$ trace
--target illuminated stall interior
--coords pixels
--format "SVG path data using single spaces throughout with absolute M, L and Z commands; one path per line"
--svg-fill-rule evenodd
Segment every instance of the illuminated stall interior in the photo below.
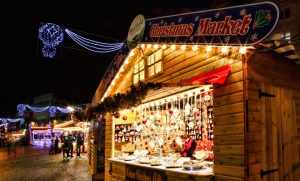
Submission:
M 129 110 L 122 110 L 114 114 L 113 121 L 113 158 L 124 152 L 131 153 L 137 150 L 147 150 L 149 154 L 161 156 L 165 156 L 169 153 L 182 152 L 184 141 L 181 136 L 186 134 L 194 138 L 197 142 L 195 156 L 205 153 L 207 156 L 207 160 L 213 160 L 214 119 L 213 110 L 213 84 L 223 84 L 229 73 L 231 64 L 241 60 L 241 56 L 246 53 L 246 49 L 251 47 L 222 47 L 179 45 L 174 45 L 142 44 L 137 48 L 132 50 L 107 90 L 102 100 L 107 96 L 126 90 L 128 82 L 132 81 L 133 85 L 137 85 L 139 81 L 153 81 L 162 82 L 162 87 L 157 90 L 150 90 L 139 105 Z M 181 52 L 187 52 L 187 59 L 197 54 L 201 54 L 203 60 L 216 57 L 224 60 L 220 63 L 214 65 L 215 69 L 203 73 L 196 76 L 186 78 L 177 82 L 175 80 L 164 82 L 164 78 L 160 79 L 158 75 L 171 70 L 167 70 L 168 63 L 164 62 L 168 58 L 164 56 L 176 51 Z M 140 58 L 146 54 L 145 58 Z M 193 69 L 191 72 L 195 74 Z M 197 62 L 200 62 L 198 57 Z

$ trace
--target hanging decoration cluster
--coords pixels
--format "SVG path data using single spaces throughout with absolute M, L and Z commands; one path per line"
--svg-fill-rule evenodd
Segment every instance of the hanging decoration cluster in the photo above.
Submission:
M 26 111 L 27 108 L 32 111 L 35 112 L 43 112 L 49 109 L 50 116 L 53 117 L 54 117 L 57 111 L 58 110 L 63 113 L 69 113 L 73 111 L 66 108 L 55 106 L 36 107 L 35 107 L 29 105 L 23 104 L 18 104 L 17 107 L 18 114 L 19 116 L 23 116 L 25 111 Z
M 46 23 L 39 28 L 39 38 L 42 42 L 44 45 L 42 49 L 42 52 L 43 56 L 50 58 L 51 58 L 55 57 L 56 53 L 56 47 L 63 41 L 64 35 L 63 31 L 60 26 L 57 25 L 52 23 Z
M 99 41 L 92 40 L 79 35 L 72 31 L 68 29 L 58 25 L 51 23 L 45 23 L 45 24 L 40 25 L 38 38 L 42 41 L 43 44 L 42 53 L 44 57 L 53 58 L 56 56 L 57 52 L 57 46 L 63 42 L 64 38 L 64 32 L 74 41 L 79 45 L 84 48 L 90 51 L 97 53 L 108 53 L 119 50 L 123 45 L 123 43 L 107 43 Z
M 139 105 L 140 104 L 142 99 L 146 96 L 147 92 L 151 89 L 155 90 L 161 88 L 161 84 L 159 83 L 152 83 L 148 82 L 148 83 L 139 82 L 137 86 L 132 85 L 130 91 L 127 91 L 125 94 L 121 93 L 116 94 L 111 97 L 110 96 L 105 98 L 101 103 L 96 106 L 90 108 L 90 111 L 96 113 L 115 112 L 123 108 L 128 108 Z

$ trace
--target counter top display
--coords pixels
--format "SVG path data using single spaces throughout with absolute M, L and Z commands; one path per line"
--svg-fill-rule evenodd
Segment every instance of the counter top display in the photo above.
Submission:
M 199 160 L 195 160 L 185 161 L 189 159 L 187 157 L 182 164 L 182 162 L 170 161 L 170 157 L 154 157 L 152 158 L 148 157 L 146 158 L 137 158 L 134 160 L 129 161 L 121 160 L 117 158 L 113 158 L 109 159 L 112 164 L 116 164 L 120 167 L 124 166 L 125 172 L 125 178 L 129 177 L 131 179 L 136 180 L 140 180 L 139 174 L 142 173 L 147 178 L 147 172 L 150 178 L 151 175 L 159 175 L 160 179 L 156 180 L 167 180 L 167 177 L 182 177 L 190 179 L 196 177 L 203 177 L 205 177 L 200 180 L 210 180 L 213 174 L 212 167 L 213 162 L 206 161 L 200 162 Z M 114 165 L 112 172 L 115 172 Z M 155 165 L 154 162 L 158 162 Z

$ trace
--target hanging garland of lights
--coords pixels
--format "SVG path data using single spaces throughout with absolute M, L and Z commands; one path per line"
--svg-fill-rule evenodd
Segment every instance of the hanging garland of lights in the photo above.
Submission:
M 54 58 L 57 52 L 56 47 L 63 42 L 64 38 L 64 32 L 74 41 L 79 45 L 84 48 L 90 51 L 97 53 L 108 53 L 119 50 L 123 45 L 123 43 L 108 43 L 92 40 L 79 35 L 72 31 L 68 29 L 58 25 L 51 23 L 46 23 L 42 25 L 41 25 L 39 29 L 39 33 L 38 37 L 42 42 L 43 44 L 42 53 L 44 57 L 53 58 Z
M 25 111 L 26 111 L 27 108 L 34 112 L 43 112 L 49 109 L 50 116 L 53 117 L 54 117 L 58 109 L 60 112 L 67 113 L 73 112 L 73 111 L 66 108 L 55 106 L 36 107 L 30 106 L 31 105 L 22 104 L 18 104 L 17 107 L 18 114 L 19 116 L 23 116 Z
M 17 118 L 13 119 L 9 118 L 0 118 L 0 121 L 2 121 L 2 124 L 0 125 L 4 125 L 8 122 L 6 121 L 13 123 L 20 121 L 21 125 L 22 124 L 25 122 L 24 118 Z
M 66 34 L 73 40 L 82 47 L 88 50 L 98 53 L 109 53 L 120 49 L 123 45 L 123 43 L 105 43 L 85 38 L 73 32 L 68 29 L 65 29 Z
M 136 106 L 141 103 L 141 100 L 146 96 L 147 92 L 151 89 L 157 89 L 161 88 L 161 84 L 159 83 L 152 83 L 148 82 L 148 83 L 139 82 L 137 86 L 132 85 L 130 90 L 125 93 L 120 93 L 116 94 L 111 97 L 107 97 L 100 103 L 96 106 L 90 108 L 89 111 L 93 113 L 96 113 L 115 112 L 123 108 L 129 108 L 135 106 Z

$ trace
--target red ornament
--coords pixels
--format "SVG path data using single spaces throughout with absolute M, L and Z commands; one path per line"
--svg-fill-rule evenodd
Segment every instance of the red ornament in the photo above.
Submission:
M 125 114 L 122 119 L 125 121 L 126 119 L 127 121 L 127 116 Z
M 173 110 L 169 109 L 171 110 L 168 110 L 170 115 L 174 114 L 173 113 Z
M 147 121 L 144 117 L 142 120 L 143 125 L 144 123 L 145 125 Z

